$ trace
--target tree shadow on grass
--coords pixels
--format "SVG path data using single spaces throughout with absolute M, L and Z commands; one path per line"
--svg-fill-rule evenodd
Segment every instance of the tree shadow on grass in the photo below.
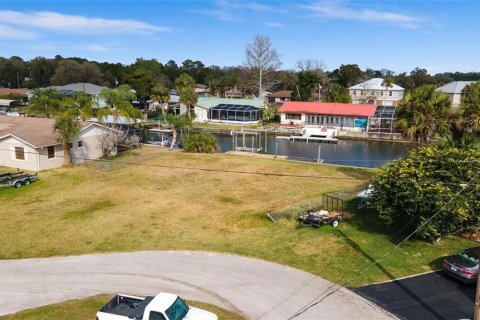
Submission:
M 390 279 L 395 281 L 391 283 L 397 286 L 415 301 L 428 312 L 438 319 L 446 319 L 440 314 L 425 302 L 423 299 L 408 288 L 401 282 L 397 280 L 395 276 L 388 271 L 381 263 L 376 263 L 375 266 L 379 271 L 386 275 Z M 377 260 L 364 250 L 354 241 L 350 237 L 340 230 L 338 232 L 346 241 L 352 248 L 363 256 L 373 264 Z

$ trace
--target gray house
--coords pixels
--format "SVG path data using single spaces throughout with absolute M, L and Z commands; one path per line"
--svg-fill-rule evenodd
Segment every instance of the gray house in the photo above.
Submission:
M 441 91 L 445 93 L 451 98 L 452 102 L 452 108 L 458 108 L 461 102 L 462 92 L 463 89 L 468 85 L 475 82 L 476 81 L 454 81 L 441 86 L 436 90 Z

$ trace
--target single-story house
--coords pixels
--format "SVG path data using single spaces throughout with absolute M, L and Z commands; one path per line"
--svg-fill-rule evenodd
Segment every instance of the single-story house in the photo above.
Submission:
M 265 95 L 266 98 L 268 102 L 273 103 L 281 103 L 286 102 L 291 100 L 292 91 L 290 90 L 284 90 L 280 91 L 272 93 Z
M 26 170 L 37 171 L 60 167 L 64 164 L 64 153 L 63 146 L 54 130 L 54 119 L 46 118 L 18 117 L 0 116 L 0 166 L 6 166 Z M 76 138 L 71 140 L 72 150 L 72 163 L 79 163 L 87 160 L 100 158 L 103 154 L 100 145 L 99 137 L 109 131 L 114 130 L 97 123 L 91 123 L 81 122 L 81 130 L 79 134 Z
M 91 97 L 94 103 L 94 107 L 105 107 L 107 106 L 106 102 L 104 98 L 100 96 L 101 90 L 108 87 L 104 87 L 89 83 L 72 83 L 67 85 L 59 86 L 51 86 L 46 88 L 56 89 L 63 95 L 72 97 L 79 93 L 84 93 Z
M 474 81 L 454 81 L 441 86 L 436 90 L 441 91 L 445 93 L 449 96 L 452 101 L 452 108 L 458 108 L 461 102 L 462 94 L 463 89 L 468 85 L 476 82 Z
M 306 102 L 290 101 L 284 103 L 279 110 L 282 125 L 298 125 L 303 126 L 307 125 L 322 126 L 328 126 L 346 128 L 366 129 L 368 124 L 368 118 L 374 116 L 377 107 L 372 104 L 327 103 L 325 102 Z
M 198 98 L 197 103 L 193 110 L 196 116 L 196 121 L 201 122 L 214 122 L 237 123 L 249 124 L 256 123 L 262 118 L 262 111 L 265 105 L 264 100 L 254 99 L 240 99 L 218 98 Z

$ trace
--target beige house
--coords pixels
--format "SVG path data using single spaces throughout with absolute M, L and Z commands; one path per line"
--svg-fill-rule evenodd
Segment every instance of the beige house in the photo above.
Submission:
M 399 102 L 403 99 L 404 93 L 404 88 L 394 84 L 388 87 L 384 86 L 384 79 L 380 78 L 374 78 L 367 81 L 360 83 L 349 88 L 349 94 L 352 99 L 352 103 L 357 104 L 373 104 L 381 106 L 397 106 Z
M 437 90 L 445 93 L 449 96 L 452 101 L 452 108 L 458 108 L 461 102 L 462 94 L 463 89 L 468 85 L 476 82 L 474 81 L 454 81 L 449 83 L 448 83 L 443 86 L 439 87 Z
M 0 116 L 0 166 L 4 166 L 26 170 L 37 171 L 60 167 L 64 164 L 64 152 L 62 144 L 59 140 L 57 135 L 54 131 L 54 119 L 44 118 L 12 117 L 8 116 Z M 97 123 L 83 123 L 82 121 L 80 135 L 71 141 L 72 149 L 72 159 L 73 163 L 79 163 L 88 160 L 100 158 L 103 155 L 101 150 L 99 137 L 107 132 L 114 130 Z

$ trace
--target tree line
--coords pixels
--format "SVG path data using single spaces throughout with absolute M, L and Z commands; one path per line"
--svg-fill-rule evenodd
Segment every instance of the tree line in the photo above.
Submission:
M 431 84 L 437 86 L 456 80 L 480 80 L 480 72 L 463 72 L 430 74 L 424 68 L 416 68 L 409 72 L 396 73 L 387 69 L 376 70 L 368 68 L 363 70 L 356 64 L 344 64 L 329 72 L 320 61 L 313 59 L 300 59 L 293 70 L 279 69 L 280 65 L 276 51 L 272 48 L 277 59 L 265 69 L 257 68 L 261 65 L 253 63 L 255 55 L 262 54 L 254 51 L 256 43 L 254 41 L 246 51 L 246 61 L 245 65 L 220 67 L 216 65 L 206 66 L 202 61 L 187 59 L 178 65 L 173 59 L 163 64 L 155 59 L 138 58 L 134 63 L 127 65 L 119 63 L 99 62 L 76 57 L 66 58 L 58 55 L 53 58 L 37 57 L 26 61 L 16 55 L 9 58 L 0 57 L 0 86 L 12 88 L 22 87 L 31 88 L 39 88 L 54 85 L 63 85 L 75 82 L 87 82 L 115 89 L 119 84 L 128 84 L 137 91 L 138 99 L 142 101 L 151 96 L 156 85 L 160 84 L 168 89 L 175 88 L 175 81 L 181 74 L 188 73 L 196 83 L 208 85 L 213 95 L 224 96 L 225 92 L 236 87 L 246 95 L 259 96 L 259 80 L 263 90 L 277 91 L 282 90 L 292 90 L 293 100 L 312 101 L 318 99 L 319 89 L 324 101 L 348 102 L 348 93 L 346 89 L 350 86 L 374 77 L 391 78 L 393 82 L 410 91 L 423 85 Z

